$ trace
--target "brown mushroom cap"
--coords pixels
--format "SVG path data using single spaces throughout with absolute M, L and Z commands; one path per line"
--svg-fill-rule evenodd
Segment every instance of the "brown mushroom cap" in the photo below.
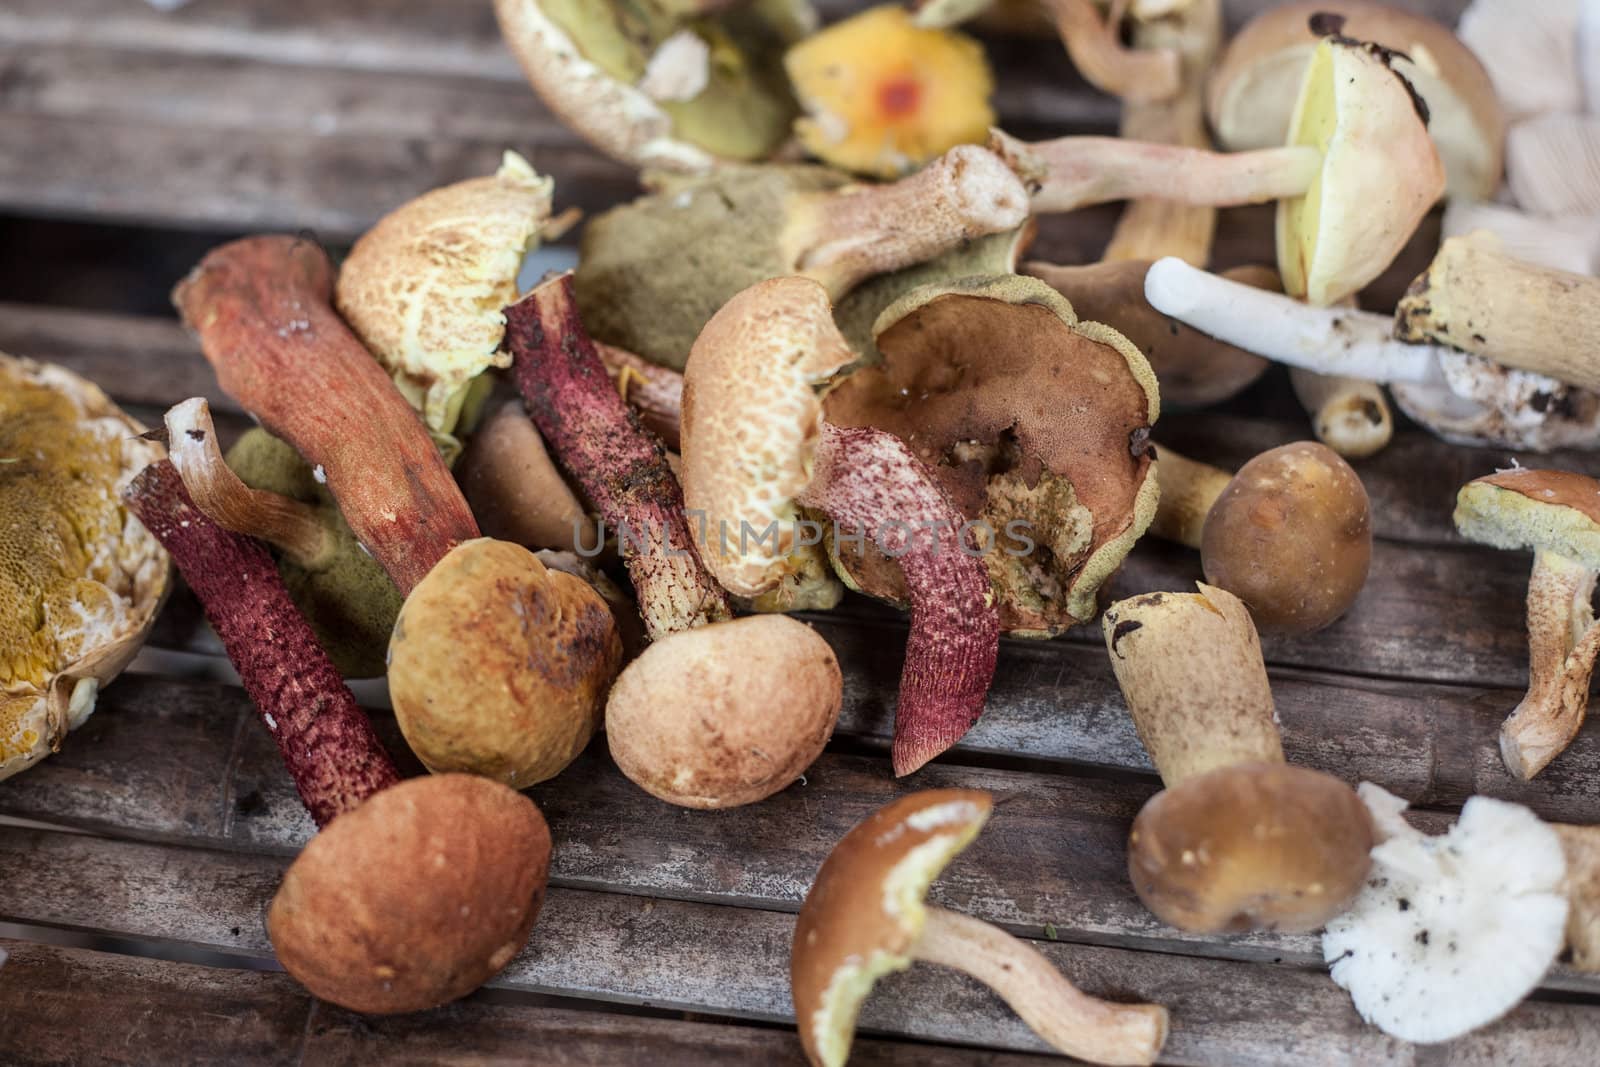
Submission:
M 597 592 L 580 578 L 545 568 L 529 550 L 503 541 L 476 539 L 453 548 L 414 589 L 401 609 L 390 645 L 389 686 L 396 717 L 410 747 L 431 771 L 479 773 L 520 789 L 555 776 L 582 751 L 599 727 L 607 689 L 621 662 L 621 642 L 611 610 Z
M 287 872 L 267 916 L 268 931 L 277 956 L 287 970 L 316 996 L 357 1012 L 385 1014 L 425 1010 L 467 995 L 503 968 L 523 946 L 539 912 L 547 882 L 551 840 L 545 820 L 532 801 L 501 784 L 470 775 L 444 775 L 409 780 L 377 794 L 315 836 Z
M 534 548 L 594 551 L 602 540 L 593 520 L 563 477 L 520 401 L 510 399 L 487 417 L 471 438 L 456 468 L 456 475 L 473 514 L 485 536 Z
M 993 806 L 990 794 L 972 790 L 934 790 L 912 793 L 881 808 L 844 835 L 823 864 L 802 907 L 795 926 L 791 960 L 791 985 L 800 1040 L 811 1063 L 843 1063 L 847 1056 L 860 1006 L 878 977 L 909 967 L 927 915 L 923 896 L 947 864 L 979 834 Z
M 1462 534 L 1471 540 L 1504 549 L 1529 549 L 1550 551 L 1600 571 L 1600 481 L 1577 473 L 1553 470 L 1513 469 L 1478 478 L 1464 486 L 1458 495 L 1455 523 Z
M 1296 442 L 1264 452 L 1243 465 L 1213 506 L 1205 522 L 1201 546 L 1205 580 L 1243 599 L 1261 631 L 1309 633 L 1331 624 L 1353 604 L 1366 580 L 1371 558 L 1370 502 L 1358 475 L 1339 455 L 1317 442 Z
M 1337 779 L 1313 770 L 1272 763 L 1242 763 L 1190 778 L 1150 799 L 1136 818 L 1130 838 L 1129 868 L 1134 887 L 1143 902 L 1162 920 L 1185 931 L 1210 934 L 1260 930 L 1304 931 L 1314 929 L 1345 909 L 1361 888 L 1369 868 L 1369 852 L 1375 842 L 1369 814 L 1353 789 Z
M 1061 295 L 1037 278 L 1004 275 L 918 289 L 882 313 L 875 332 L 884 363 L 849 376 L 825 401 L 826 418 L 839 426 L 874 426 L 898 435 L 935 473 L 941 486 L 966 517 L 987 522 L 1001 540 L 985 557 L 1001 612 L 1002 629 L 1025 635 L 1052 635 L 1096 614 L 1095 594 L 1150 523 L 1158 494 L 1146 439 L 1159 410 L 1156 379 L 1135 345 L 1107 325 L 1081 321 Z M 895 602 L 907 599 L 898 567 L 868 546 L 863 553 L 835 544 L 836 565 L 857 589 Z M 1013 521 L 1025 523 L 1032 549 L 1005 529 Z
M 831 647 L 809 627 L 785 615 L 759 615 L 676 632 L 651 644 L 617 679 L 606 708 L 606 731 L 612 757 L 626 776 L 649 793 L 668 802 L 691 808 L 732 807 L 759 801 L 789 786 L 820 755 L 835 725 L 842 703 L 842 676 Z

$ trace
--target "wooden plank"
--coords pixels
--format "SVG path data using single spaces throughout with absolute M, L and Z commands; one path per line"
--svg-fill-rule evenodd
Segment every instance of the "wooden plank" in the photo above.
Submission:
M 1421 1050 L 1393 1041 L 1360 1023 L 1346 996 L 1322 974 L 1290 967 L 1252 965 L 1034 940 L 1071 980 L 1096 995 L 1156 1000 L 1172 1009 L 1174 1027 L 1162 1062 L 1199 1065 L 1414 1064 L 1434 1055 L 1457 1064 L 1492 1064 L 1517 1056 L 1552 1066 L 1588 1064 L 1600 1032 L 1600 1008 L 1591 1003 L 1530 1000 L 1494 1026 L 1438 1050 Z M 774 912 L 553 888 L 530 943 L 492 986 L 777 1021 L 791 1020 L 786 971 L 792 918 Z M 271 953 L 259 916 L 284 861 L 0 828 L 0 919 L 70 929 L 90 929 L 260 959 Z M 1016 1050 L 1040 1050 L 1039 1042 L 985 990 L 963 977 L 925 965 L 882 981 L 864 1007 L 861 1024 L 865 1031 Z

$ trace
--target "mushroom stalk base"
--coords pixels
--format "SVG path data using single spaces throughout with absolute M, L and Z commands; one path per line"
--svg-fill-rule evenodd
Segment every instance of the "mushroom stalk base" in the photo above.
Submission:
M 1345 458 L 1363 458 L 1379 452 L 1391 441 L 1393 433 L 1393 417 L 1382 388 L 1372 381 L 1344 376 L 1324 375 L 1294 367 L 1289 375 L 1296 395 L 1310 416 L 1317 439 Z
M 1539 773 L 1572 742 L 1584 722 L 1592 673 L 1600 647 L 1600 626 L 1596 625 L 1591 604 L 1597 573 L 1554 552 L 1538 551 L 1535 555 L 1527 596 L 1527 617 L 1530 663 L 1530 686 L 1526 696 L 1502 726 L 1500 744 L 1506 767 L 1517 777 L 1526 781 Z
M 1150 527 L 1150 534 L 1197 550 L 1201 548 L 1204 525 L 1210 510 L 1234 477 L 1225 470 L 1190 459 L 1161 446 L 1155 446 L 1157 451 L 1156 473 L 1160 490 L 1156 513 Z
M 1152 1065 L 1164 1043 L 1168 1027 L 1168 1011 L 1157 1005 L 1115 1003 L 1094 998 L 1078 990 L 1037 950 L 988 923 L 935 907 L 928 907 L 923 932 L 913 951 L 915 959 L 955 969 L 978 980 L 999 995 L 1038 1036 L 1063 1053 L 1097 1064 Z

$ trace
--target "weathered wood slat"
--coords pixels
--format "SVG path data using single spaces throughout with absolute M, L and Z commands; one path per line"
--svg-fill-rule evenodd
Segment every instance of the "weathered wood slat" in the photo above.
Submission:
M 1530 1001 L 1496 1025 L 1448 1046 L 1425 1050 L 1402 1045 L 1361 1024 L 1346 996 L 1323 975 L 1304 970 L 1034 941 L 1070 978 L 1092 994 L 1164 1002 L 1173 1012 L 1173 1029 L 1163 1063 L 1221 1065 L 1499 1063 L 1518 1057 L 1550 1066 L 1586 1064 L 1600 1033 L 1600 1007 L 1585 1003 Z M 786 972 L 792 917 L 774 912 L 553 888 L 528 947 L 492 982 L 493 986 L 778 1021 L 791 1020 Z M 0 919 L 74 929 L 88 928 L 172 944 L 190 944 L 258 959 L 270 954 L 259 912 L 274 888 L 284 861 L 0 828 Z M 985 990 L 963 977 L 924 965 L 883 981 L 864 1007 L 861 1024 L 866 1031 L 1007 1049 L 1038 1050 L 1040 1043 Z

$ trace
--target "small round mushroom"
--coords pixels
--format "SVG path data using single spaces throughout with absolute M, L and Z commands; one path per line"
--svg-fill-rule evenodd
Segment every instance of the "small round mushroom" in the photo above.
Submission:
M 1243 602 L 1225 591 L 1201 584 L 1198 593 L 1153 593 L 1112 604 L 1101 621 L 1113 669 L 1141 739 L 1165 786 L 1139 813 L 1129 838 L 1129 868 L 1135 891 L 1156 916 L 1189 932 L 1210 934 L 1260 929 L 1312 930 L 1343 910 L 1360 890 L 1367 872 L 1373 831 L 1366 809 L 1348 785 L 1318 771 L 1285 765 L 1260 643 Z
M 657 640 L 623 670 L 612 689 L 605 713 L 606 734 L 613 760 L 630 780 L 661 800 L 690 808 L 725 808 L 758 802 L 788 787 L 820 755 L 833 730 L 842 705 L 842 676 L 831 647 L 808 626 L 783 615 L 758 615 L 680 631 Z
M 1528 692 L 1501 728 L 1500 748 L 1507 767 L 1516 777 L 1527 780 L 1540 772 L 1571 743 L 1584 722 L 1596 658 L 1600 653 L 1600 626 L 1596 625 L 1591 602 L 1600 566 L 1600 482 L 1574 472 L 1516 468 L 1475 479 L 1459 491 L 1454 518 L 1456 527 L 1467 539 L 1504 549 L 1534 551 L 1527 600 L 1530 676 Z
M 1158 445 L 1158 474 L 1163 491 L 1151 529 L 1155 534 L 1200 550 L 1205 580 L 1243 599 L 1262 631 L 1290 634 L 1312 633 L 1329 625 L 1351 608 L 1365 583 L 1371 559 L 1370 499 L 1354 470 L 1330 448 L 1314 442 L 1294 442 L 1252 457 L 1231 479 L 1223 470 L 1189 460 Z
M 1088 996 L 1069 983 L 1039 951 L 986 922 L 925 904 L 926 892 L 948 863 L 979 834 L 993 807 L 991 795 L 976 790 L 935 790 L 909 794 L 881 808 L 844 835 L 824 862 L 795 922 L 790 965 L 791 989 L 800 1039 L 809 1062 L 826 1067 L 841 1067 L 848 1059 L 860 1008 L 877 979 L 921 961 L 957 969 L 994 990 L 1044 1041 L 1065 1054 L 1099 1064 L 1153 1064 L 1169 1030 L 1167 1009 L 1153 1004 L 1120 1004 Z
M 592 516 L 587 512 L 552 461 L 539 434 L 519 401 L 509 400 L 492 412 L 472 434 L 455 471 L 466 499 L 484 535 L 535 549 L 598 551 L 603 538 Z

